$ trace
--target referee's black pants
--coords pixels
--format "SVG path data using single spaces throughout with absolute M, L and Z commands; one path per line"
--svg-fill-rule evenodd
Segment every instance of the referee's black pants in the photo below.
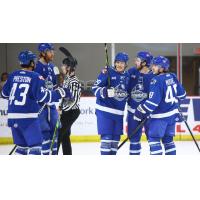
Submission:
M 66 111 L 62 111 L 61 117 L 60 119 L 61 123 L 61 127 L 59 131 L 58 138 L 58 151 L 61 144 L 62 144 L 63 155 L 72 155 L 72 150 L 70 137 L 71 133 L 71 127 L 76 120 L 80 114 L 80 109 L 74 109 L 72 110 Z

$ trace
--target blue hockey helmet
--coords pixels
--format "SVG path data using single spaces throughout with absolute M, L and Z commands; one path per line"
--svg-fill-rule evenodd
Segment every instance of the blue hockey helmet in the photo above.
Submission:
M 124 62 L 127 63 L 129 59 L 129 57 L 127 53 L 123 52 L 119 52 L 115 57 L 115 62 L 118 61 Z
M 53 44 L 49 43 L 40 43 L 38 47 L 38 51 L 40 52 L 44 52 L 52 50 L 54 50 L 54 48 Z
M 154 65 L 160 66 L 158 67 L 165 69 L 163 70 L 168 70 L 170 66 L 170 64 L 169 59 L 163 56 L 158 56 L 154 58 L 153 59 L 151 64 Z
M 20 52 L 18 56 L 18 59 L 20 63 L 20 65 L 29 65 L 31 61 L 35 62 L 36 57 L 37 58 L 36 54 L 35 54 L 31 51 L 27 50 L 23 50 L 25 51 Z
M 137 53 L 137 58 L 140 58 L 142 62 L 146 62 L 146 66 L 148 66 L 149 67 L 153 58 L 153 55 L 152 57 L 151 53 L 145 51 L 141 51 Z

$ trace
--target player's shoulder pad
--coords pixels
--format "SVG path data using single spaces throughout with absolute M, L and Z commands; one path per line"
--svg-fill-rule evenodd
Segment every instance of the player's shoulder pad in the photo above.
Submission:
M 46 80 L 42 77 L 44 76 L 41 76 L 38 72 L 34 72 L 33 70 L 33 76 L 37 78 L 37 79 L 44 80 Z
M 155 85 L 157 82 L 158 81 L 154 78 L 153 78 L 150 83 L 151 85 Z
M 161 78 L 158 76 L 154 76 L 151 80 L 150 84 L 152 85 L 159 84 L 157 83 L 161 82 Z
M 170 74 L 174 79 L 178 81 L 178 79 L 175 73 L 170 73 Z
M 130 75 L 135 73 L 139 71 L 138 70 L 135 66 L 131 66 L 133 67 L 130 67 L 127 71 Z
M 55 75 L 59 75 L 60 73 L 59 68 L 56 66 L 54 66 L 53 69 Z
M 52 61 L 51 63 L 50 61 L 49 66 L 54 67 L 55 65 Z

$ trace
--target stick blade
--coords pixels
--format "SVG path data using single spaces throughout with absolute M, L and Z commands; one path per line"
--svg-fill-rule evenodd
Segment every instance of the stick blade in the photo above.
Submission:
M 72 57 L 73 58 L 72 54 L 64 47 L 59 47 L 59 49 L 64 55 L 68 57 Z

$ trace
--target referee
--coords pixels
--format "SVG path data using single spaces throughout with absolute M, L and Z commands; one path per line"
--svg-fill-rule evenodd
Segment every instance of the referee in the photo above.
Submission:
M 61 122 L 61 127 L 59 131 L 58 140 L 58 151 L 61 144 L 62 144 L 63 155 L 72 155 L 72 150 L 70 138 L 71 132 L 71 128 L 73 124 L 79 116 L 80 114 L 79 104 L 81 93 L 81 85 L 78 79 L 75 74 L 77 63 L 76 59 L 69 57 L 70 58 L 65 58 L 62 63 L 62 71 L 64 76 L 63 87 L 69 88 L 71 93 L 72 93 L 73 101 L 68 101 L 67 99 L 63 99 L 60 106 L 61 112 L 62 112 L 60 120 Z

